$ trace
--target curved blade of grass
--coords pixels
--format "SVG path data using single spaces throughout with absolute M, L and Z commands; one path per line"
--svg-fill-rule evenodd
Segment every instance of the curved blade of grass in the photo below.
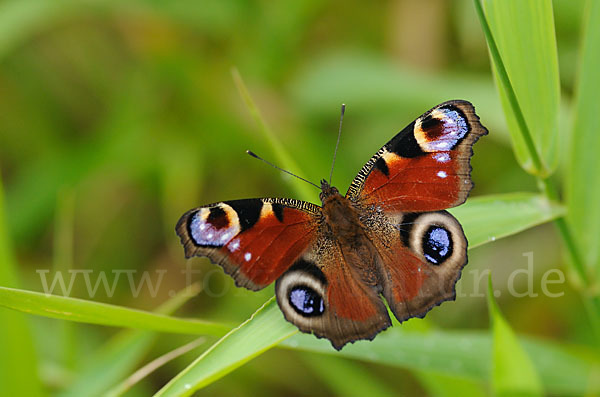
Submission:
M 492 371 L 492 385 L 496 396 L 542 396 L 542 387 L 536 370 L 527 354 L 523 349 L 507 321 L 502 316 L 493 296 L 493 288 L 490 274 L 488 281 L 488 305 L 493 336 Z
M 129 377 L 106 393 L 106 397 L 117 397 L 124 394 L 140 381 L 167 363 L 195 349 L 204 343 L 206 339 L 203 336 L 167 353 L 157 358 L 135 372 Z
M 62 397 L 89 395 L 102 395 L 118 382 L 127 377 L 147 352 L 156 338 L 156 332 L 141 330 L 123 330 L 113 337 L 105 344 L 91 355 L 87 361 L 88 364 L 83 366 L 70 386 L 58 395 Z M 170 315 L 190 299 L 198 294 L 202 288 L 197 284 L 192 284 L 161 305 L 155 312 L 164 315 Z
M 189 396 L 195 391 L 211 383 L 227 374 L 263 352 L 273 347 L 283 340 L 298 332 L 297 328 L 285 321 L 273 297 L 259 309 L 246 321 L 223 337 L 206 351 L 197 359 L 162 388 L 155 396 Z
M 79 299 L 16 289 L 0 287 L 0 305 L 9 308 L 31 314 L 72 321 L 109 326 L 144 329 L 156 331 L 189 334 L 200 334 L 220 336 L 227 332 L 230 328 L 224 325 L 200 320 L 176 318 L 150 312 L 102 303 Z
M 300 169 L 273 132 L 271 131 L 254 102 L 238 70 L 233 67 L 232 72 L 233 79 L 244 102 L 250 113 L 255 120 L 265 140 L 268 142 L 277 158 L 278 166 L 291 172 L 296 173 Z M 297 194 L 305 200 L 309 200 L 315 196 L 314 190 L 308 187 L 309 185 L 290 178 L 291 183 Z
M 560 87 L 557 50 L 551 1 L 545 0 L 515 1 L 497 0 L 482 0 L 485 7 L 485 17 L 481 16 L 482 25 L 489 24 L 489 32 L 484 28 L 489 47 L 498 88 L 518 161 L 525 170 L 537 176 L 547 177 L 558 162 L 558 116 L 560 97 Z M 480 7 L 479 0 L 475 0 L 476 7 Z
M 575 120 L 572 133 L 566 190 L 568 212 L 567 219 L 575 236 L 574 240 L 579 248 L 579 252 L 583 253 L 583 262 L 591 269 L 595 269 L 596 273 L 600 274 L 600 208 L 598 201 L 600 194 L 600 158 L 597 153 L 600 146 L 600 120 L 598 116 L 600 112 L 600 103 L 597 96 L 600 91 L 600 26 L 600 1 L 594 0 L 588 2 L 580 64 L 579 80 L 577 85 L 574 115 Z
M 39 396 L 43 395 L 41 385 L 37 373 L 37 357 L 31 332 L 26 318 L 20 313 L 0 308 L 0 350 L 2 354 L 0 361 L 0 384 L 5 395 L 18 395 Z M 2 182 L 0 178 L 0 285 L 18 286 L 17 269 L 14 260 L 4 217 L 4 196 Z
M 328 354 L 412 370 L 426 371 L 447 376 L 487 383 L 491 380 L 492 338 L 488 332 L 468 331 L 445 331 L 437 330 L 426 332 L 404 331 L 402 326 L 397 326 L 380 334 L 372 342 L 362 341 L 344 347 L 340 352 L 336 352 L 327 341 L 317 339 L 310 335 L 298 334 L 281 343 L 281 347 L 291 348 L 318 353 Z M 533 362 L 540 376 L 546 392 L 555 395 L 580 395 L 600 392 L 600 385 L 592 382 L 600 364 L 597 357 L 578 356 L 561 347 L 557 344 L 528 338 L 518 338 L 521 344 Z
M 449 210 L 462 224 L 469 243 L 469 248 L 473 248 L 488 242 L 511 235 L 552 220 L 564 215 L 565 211 L 563 207 L 550 201 L 542 195 L 530 193 L 512 193 L 496 195 L 483 196 L 470 199 L 463 205 Z

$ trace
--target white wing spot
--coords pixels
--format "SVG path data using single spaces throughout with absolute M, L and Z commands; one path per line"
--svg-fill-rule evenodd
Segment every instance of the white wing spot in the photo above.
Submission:
M 232 241 L 231 244 L 228 245 L 228 250 L 229 248 L 230 252 L 233 252 L 238 250 L 240 246 L 240 242 L 239 239 L 236 239 Z
M 437 161 L 441 163 L 445 163 L 449 161 L 450 159 L 450 155 L 447 153 L 441 152 L 443 153 L 435 153 L 433 156 L 433 158 Z
M 245 262 L 246 261 L 250 261 L 252 257 L 251 253 L 250 252 L 246 252 L 244 255 Z
M 447 173 L 444 171 L 439 171 L 437 174 L 437 176 L 441 178 L 445 178 L 447 177 Z

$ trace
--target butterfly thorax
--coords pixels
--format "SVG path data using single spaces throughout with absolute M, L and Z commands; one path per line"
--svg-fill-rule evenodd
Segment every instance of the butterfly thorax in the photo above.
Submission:
M 322 191 L 321 195 L 322 203 L 322 212 L 326 223 L 331 233 L 331 238 L 336 241 L 343 255 L 345 262 L 360 279 L 367 284 L 374 285 L 377 283 L 377 278 L 375 266 L 376 249 L 366 235 L 364 226 L 360 220 L 358 211 L 351 201 L 340 195 L 337 189 L 322 181 Z
M 327 223 L 334 237 L 344 243 L 350 243 L 355 244 L 355 240 L 361 236 L 364 236 L 364 229 L 360 221 L 358 212 L 349 200 L 339 194 L 338 189 L 329 185 L 325 180 L 321 180 L 321 187 L 322 191 L 320 197 L 322 204 L 322 212 Z

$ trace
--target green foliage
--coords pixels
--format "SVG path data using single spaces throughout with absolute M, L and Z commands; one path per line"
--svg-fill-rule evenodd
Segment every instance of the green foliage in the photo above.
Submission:
M 43 396 L 39 379 L 36 375 L 37 355 L 31 343 L 31 333 L 29 321 L 24 315 L 2 308 L 0 312 L 0 323 L 4 325 L 0 329 L 0 348 L 2 352 L 2 360 L 0 360 L 0 381 L 4 392 L 10 395 L 16 395 L 23 393 L 32 396 Z M 5 285 L 16 286 L 20 283 L 17 278 L 17 270 L 11 250 L 11 243 L 6 229 L 4 216 L 5 212 L 4 205 L 4 195 L 2 181 L 0 178 L 0 284 Z
M 488 290 L 488 305 L 492 330 L 493 344 L 493 354 L 492 385 L 496 396 L 542 396 L 542 386 L 535 368 L 530 359 L 519 343 L 516 336 L 502 315 L 493 296 L 494 291 L 490 275 Z M 584 393 L 585 389 L 579 392 Z
M 164 332 L 183 333 L 196 333 L 212 335 L 223 335 L 228 329 L 225 325 L 193 319 L 179 319 L 156 313 L 152 313 L 98 302 L 16 289 L 0 287 L 0 305 L 24 312 L 53 318 L 84 323 L 145 329 Z
M 0 165 L 6 192 L 0 191 L 0 370 L 2 392 L 12 395 L 101 395 L 110 390 L 130 396 L 149 395 L 247 395 L 473 395 L 590 395 L 600 394 L 597 380 L 600 303 L 597 296 L 600 230 L 598 136 L 600 45 L 600 0 L 587 0 L 585 9 L 571 0 L 416 2 L 402 0 L 374 5 L 367 3 L 277 2 L 261 8 L 235 0 L 197 2 L 38 0 L 8 0 L 0 3 Z M 185 261 L 173 229 L 179 215 L 198 204 L 254 196 L 288 196 L 316 201 L 316 189 L 261 165 L 244 154 L 246 148 L 314 182 L 328 176 L 341 102 L 348 105 L 334 176 L 335 185 L 343 189 L 363 163 L 400 128 L 436 103 L 457 98 L 471 100 L 490 134 L 474 147 L 473 178 L 477 187 L 465 205 L 450 210 L 464 226 L 472 250 L 462 283 L 472 271 L 492 269 L 501 299 L 488 295 L 491 325 L 485 321 L 485 299 L 468 295 L 434 310 L 424 319 L 396 325 L 370 342 L 360 341 L 336 352 L 327 341 L 300 333 L 283 319 L 269 288 L 256 294 L 233 288 L 232 281 L 204 260 Z M 562 284 L 564 297 L 511 298 L 506 274 L 517 267 L 510 255 L 524 250 L 535 252 L 533 283 L 543 284 L 548 270 L 567 269 L 572 286 Z M 129 390 L 125 379 L 155 357 L 173 356 L 192 336 L 207 335 L 210 346 L 194 360 L 190 353 L 163 365 Z M 156 295 L 115 280 L 114 294 L 95 282 L 98 274 L 113 275 L 124 269 L 138 279 L 141 272 L 166 271 Z M 40 274 L 69 277 L 81 270 L 93 278 L 94 294 L 79 277 L 70 289 L 58 285 L 47 295 Z M 557 235 L 544 224 L 554 222 Z M 565 188 L 565 203 L 557 186 Z M 572 115 L 573 128 L 564 127 Z
M 566 190 L 568 210 L 568 219 L 579 249 L 583 254 L 585 263 L 591 273 L 600 274 L 600 251 L 598 242 L 600 241 L 600 207 L 597 199 L 600 192 L 600 157 L 594 148 L 600 147 L 600 121 L 598 117 L 600 110 L 600 103 L 597 98 L 600 87 L 600 27 L 597 22 L 600 17 L 600 1 L 589 1 L 587 5 L 587 18 L 584 22 L 585 26 L 585 31 L 580 61 L 579 79 L 576 89 L 572 142 L 569 152 L 568 172 L 566 182 Z
M 129 375 L 148 352 L 157 337 L 156 330 L 151 326 L 146 326 L 141 330 L 125 329 L 114 336 L 109 340 L 90 357 L 82 367 L 77 376 L 66 390 L 59 394 L 63 397 L 89 395 L 103 395 L 112 386 Z M 164 315 L 168 315 L 180 308 L 184 303 L 198 294 L 200 290 L 196 284 L 182 291 L 159 307 L 156 312 Z
M 506 75 L 513 90 L 508 89 L 503 77 L 497 78 L 498 88 L 508 123 L 515 152 L 520 163 L 527 171 L 539 176 L 548 176 L 557 163 L 558 157 L 558 112 L 560 97 L 560 88 L 557 51 L 551 2 L 547 0 L 518 1 L 484 0 L 486 18 L 497 46 L 499 59 L 493 54 L 494 73 L 498 73 L 500 58 L 504 66 Z M 520 110 L 514 109 L 514 99 L 518 102 Z M 535 158 L 541 156 L 541 161 Z
M 489 332 L 473 331 L 452 331 L 434 330 L 423 332 L 396 327 L 379 335 L 372 343 L 359 342 L 345 348 L 339 353 L 334 352 L 327 342 L 304 334 L 298 334 L 284 342 L 282 346 L 318 353 L 330 354 L 394 367 L 426 372 L 459 380 L 468 380 L 475 381 L 479 384 L 485 384 L 493 379 L 494 351 L 494 338 Z M 530 358 L 539 374 L 546 391 L 558 395 L 582 395 L 588 392 L 597 393 L 600 389 L 600 385 L 596 384 L 592 380 L 598 364 L 598 359 L 579 354 L 557 344 L 521 337 L 519 343 Z
M 292 335 L 299 332 L 294 326 L 284 321 L 273 297 L 255 313 L 251 318 L 229 333 L 213 345 L 156 394 L 158 396 L 183 396 L 190 395 L 195 391 L 211 383 Z
M 545 196 L 528 193 L 510 193 L 512 194 L 494 195 L 477 197 L 470 200 L 465 204 L 450 211 L 461 223 L 469 242 L 469 248 L 471 249 L 488 242 L 492 242 L 497 239 L 511 235 L 557 218 L 564 215 L 564 209 L 559 205 L 550 201 Z

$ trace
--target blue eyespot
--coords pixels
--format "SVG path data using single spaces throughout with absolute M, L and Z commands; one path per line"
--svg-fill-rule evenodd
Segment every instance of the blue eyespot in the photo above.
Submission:
M 317 316 L 323 314 L 324 310 L 324 302 L 321 296 L 311 288 L 304 285 L 296 286 L 291 289 L 288 296 L 289 302 L 296 312 L 301 315 L 307 317 Z
M 439 265 L 452 255 L 452 241 L 450 233 L 445 229 L 439 226 L 431 225 L 423 236 L 423 253 L 426 259 L 433 264 Z

